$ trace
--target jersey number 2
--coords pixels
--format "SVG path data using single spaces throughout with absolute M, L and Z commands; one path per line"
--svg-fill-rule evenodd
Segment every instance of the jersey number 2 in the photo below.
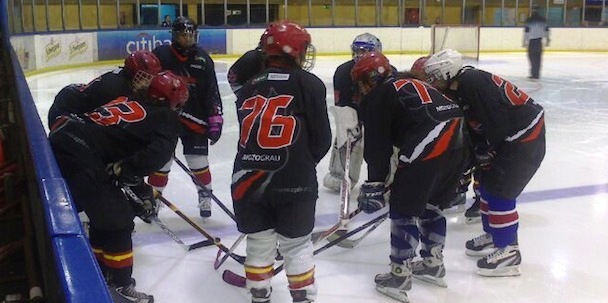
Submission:
M 251 112 L 244 117 L 242 121 L 239 144 L 244 147 L 250 139 L 252 132 L 255 132 L 255 137 L 259 146 L 264 149 L 279 149 L 291 145 L 295 131 L 296 121 L 294 117 L 282 115 L 278 113 L 279 109 L 287 108 L 293 99 L 293 96 L 285 95 L 281 95 L 269 98 L 258 95 L 245 100 L 239 110 L 251 110 Z M 256 119 L 259 119 L 259 126 L 257 130 L 253 130 Z

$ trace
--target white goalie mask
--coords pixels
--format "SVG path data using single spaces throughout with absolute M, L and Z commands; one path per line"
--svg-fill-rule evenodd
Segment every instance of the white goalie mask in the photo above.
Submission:
M 448 81 L 457 76 L 463 68 L 463 58 L 462 54 L 455 50 L 451 49 L 446 49 L 434 54 L 428 59 L 424 65 L 424 71 L 429 77 L 429 82 L 436 80 L 441 80 Z

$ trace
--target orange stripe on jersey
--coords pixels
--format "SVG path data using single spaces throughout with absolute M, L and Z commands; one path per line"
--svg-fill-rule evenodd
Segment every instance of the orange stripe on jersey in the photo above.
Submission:
M 534 140 L 537 139 L 541 132 L 544 126 L 544 117 L 543 117 L 535 127 L 529 136 L 521 140 L 521 142 L 529 142 Z
M 459 118 L 452 121 L 448 129 L 438 140 L 430 154 L 423 160 L 428 160 L 441 155 L 446 151 L 454 134 L 456 128 L 460 123 L 462 119 Z
M 133 250 L 125 252 L 117 253 L 105 253 L 104 251 L 103 257 L 103 261 L 104 265 L 109 266 L 107 267 L 118 269 L 133 266 Z
M 256 281 L 262 281 L 267 280 L 272 278 L 274 274 L 273 270 L 273 266 L 271 265 L 263 267 L 258 267 L 246 265 L 244 266 L 247 280 Z
M 264 175 L 264 171 L 257 171 L 253 176 L 249 177 L 242 181 L 236 186 L 234 191 L 232 195 L 235 200 L 239 200 L 244 196 L 247 191 L 252 185 L 254 182 Z
M 299 289 L 313 284 L 315 280 L 314 281 L 314 276 L 315 268 L 313 267 L 312 269 L 304 273 L 296 275 L 287 275 L 290 290 L 291 289 Z

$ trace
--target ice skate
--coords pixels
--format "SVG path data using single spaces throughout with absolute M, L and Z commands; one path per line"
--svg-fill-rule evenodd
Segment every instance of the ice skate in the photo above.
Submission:
M 521 264 L 521 256 L 518 245 L 509 245 L 503 248 L 499 248 L 494 252 L 477 261 L 478 271 L 479 275 L 491 277 L 497 277 L 516 276 L 520 275 L 519 265 Z
M 448 287 L 448 285 L 443 278 L 445 277 L 445 267 L 443 264 L 443 260 L 436 258 L 432 257 L 428 257 L 418 261 L 412 262 L 412 274 L 415 278 L 428 283 L 434 284 L 441 287 Z
M 461 213 L 465 211 L 466 195 L 466 193 L 458 193 L 455 197 L 450 203 L 448 207 L 443 210 L 443 214 L 446 215 L 458 213 Z
M 211 197 L 208 191 L 206 190 L 200 190 L 198 191 L 199 201 L 199 205 L 198 203 L 200 217 L 205 218 L 209 218 L 211 215 Z
M 335 192 L 339 192 L 341 188 L 341 184 L 343 180 L 342 176 L 335 175 L 331 173 L 327 173 L 324 178 L 323 181 L 323 185 L 327 188 Z
M 248 291 L 251 293 L 252 300 L 251 303 L 271 303 L 270 298 L 272 290 L 273 289 L 269 287 L 267 288 L 252 288 Z
M 465 222 L 468 224 L 473 224 L 481 222 L 480 205 L 480 198 L 476 197 L 473 204 L 465 211 Z
M 374 281 L 376 284 L 376 290 L 398 301 L 407 303 L 410 302 L 406 291 L 411 290 L 412 284 L 411 275 L 412 277 L 412 268 L 409 260 L 404 264 L 391 263 L 391 272 L 383 274 L 379 274 L 375 276 Z
M 466 242 L 465 247 L 466 247 L 465 254 L 469 256 L 479 257 L 488 255 L 496 250 L 496 248 L 493 243 L 492 237 L 489 233 L 485 233 L 481 235 Z
M 135 284 L 133 278 L 131 285 L 118 287 L 116 286 L 109 286 L 109 290 L 114 303 L 154 303 L 154 296 L 150 295 L 135 290 Z

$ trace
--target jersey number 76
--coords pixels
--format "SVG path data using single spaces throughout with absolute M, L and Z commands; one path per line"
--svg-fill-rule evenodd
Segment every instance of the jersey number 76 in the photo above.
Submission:
M 265 149 L 279 149 L 291 145 L 292 143 L 296 125 L 296 119 L 291 116 L 286 116 L 278 113 L 280 109 L 287 108 L 294 97 L 287 95 L 281 95 L 269 98 L 259 95 L 257 95 L 245 100 L 238 111 L 252 110 L 242 120 L 240 138 L 239 142 L 240 146 L 245 147 L 249 140 L 255 138 L 259 147 Z M 256 120 L 260 121 L 256 124 Z M 257 129 L 254 128 L 257 124 Z

